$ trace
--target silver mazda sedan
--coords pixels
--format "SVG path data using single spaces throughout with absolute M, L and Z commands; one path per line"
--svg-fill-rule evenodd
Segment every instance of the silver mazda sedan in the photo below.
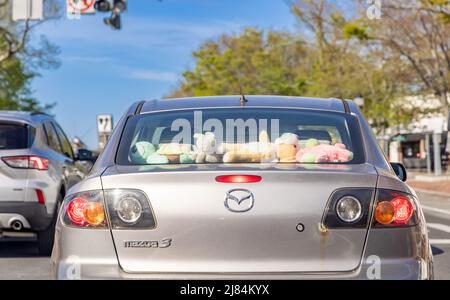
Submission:
M 378 146 L 368 125 L 355 103 L 345 100 L 271 96 L 225 96 L 146 101 L 133 104 L 119 122 L 111 138 L 88 178 L 70 190 L 60 210 L 52 256 L 52 269 L 57 279 L 131 279 L 136 278 L 165 279 L 433 279 L 433 260 L 423 213 L 415 192 L 405 183 L 406 173 L 402 165 L 389 163 Z

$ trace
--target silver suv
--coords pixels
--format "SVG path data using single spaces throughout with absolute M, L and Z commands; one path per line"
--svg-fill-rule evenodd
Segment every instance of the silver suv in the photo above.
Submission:
M 59 206 L 69 188 L 84 178 L 88 170 L 80 164 L 77 161 L 69 141 L 62 129 L 50 116 L 42 113 L 19 112 L 13 111 L 0 111 L 0 231 L 32 231 L 37 233 L 40 254 L 50 254 L 54 238 L 54 227 Z

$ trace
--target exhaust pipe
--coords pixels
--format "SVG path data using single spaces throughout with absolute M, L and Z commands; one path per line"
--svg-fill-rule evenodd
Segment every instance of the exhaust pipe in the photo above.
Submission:
M 23 228 L 23 223 L 19 220 L 14 220 L 11 224 L 12 229 L 14 229 L 16 231 L 21 231 Z

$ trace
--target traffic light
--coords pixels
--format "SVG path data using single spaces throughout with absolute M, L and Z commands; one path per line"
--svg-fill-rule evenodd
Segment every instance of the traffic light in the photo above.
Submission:
M 121 18 L 120 14 L 117 14 L 113 13 L 111 17 L 103 19 L 105 24 L 110 26 L 117 30 L 120 30 L 121 28 Z
M 99 0 L 94 4 L 94 8 L 98 11 L 101 12 L 107 12 L 111 11 L 111 3 L 107 0 Z

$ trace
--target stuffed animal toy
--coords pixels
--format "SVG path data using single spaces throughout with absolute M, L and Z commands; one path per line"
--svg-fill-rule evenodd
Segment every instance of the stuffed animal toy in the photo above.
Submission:
M 195 143 L 194 148 L 194 152 L 196 155 L 195 162 L 198 164 L 205 163 L 217 163 L 221 160 L 216 150 L 216 140 L 215 135 L 211 132 L 207 132 L 204 134 L 194 134 L 194 139 Z
M 180 161 L 180 155 L 183 154 L 187 154 L 191 152 L 192 150 L 192 145 L 188 144 L 170 143 L 166 143 L 168 144 L 160 144 L 158 149 L 157 152 L 158 154 L 166 156 L 171 163 L 179 163 Z
M 146 159 L 147 164 L 167 164 L 169 163 L 169 159 L 166 156 L 155 153 L 149 156 L 148 155 L 147 161 Z
M 145 141 L 140 141 L 133 145 L 130 151 L 130 157 L 133 162 L 138 163 L 146 163 L 147 159 L 150 155 L 154 154 L 156 150 L 154 146 L 150 143 Z
M 290 133 L 284 133 L 282 136 L 275 141 L 276 146 L 277 156 L 280 162 L 285 163 L 296 162 L 296 157 L 297 153 L 299 150 L 299 143 L 298 136 L 294 134 Z
M 272 150 L 264 152 L 259 152 L 262 150 L 254 151 L 250 150 L 240 151 L 231 151 L 226 153 L 223 157 L 223 163 L 258 163 L 271 162 L 275 160 L 275 154 L 272 148 Z M 257 150 L 262 148 L 256 147 Z
M 223 157 L 223 163 L 252 163 L 271 162 L 275 160 L 275 147 L 273 143 L 271 143 L 268 135 L 266 131 L 262 131 L 259 136 L 259 142 L 254 142 L 242 144 L 224 144 L 220 145 L 219 150 L 220 151 L 226 152 Z
M 181 154 L 179 158 L 180 164 L 194 164 L 196 160 L 197 154 L 193 153 L 188 153 L 190 154 Z
M 301 163 L 324 163 L 331 162 L 329 163 L 348 162 L 353 159 L 353 152 L 347 150 L 345 144 L 340 144 L 330 145 L 321 144 L 311 147 L 302 149 L 297 153 L 296 160 Z M 312 141 L 310 145 L 314 144 Z
M 321 143 L 316 139 L 308 139 L 306 142 L 305 147 L 308 148 L 312 148 L 319 145 Z

